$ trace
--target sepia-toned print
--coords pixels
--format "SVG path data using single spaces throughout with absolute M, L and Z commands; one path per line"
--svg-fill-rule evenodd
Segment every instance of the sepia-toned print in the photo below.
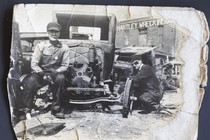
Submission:
M 190 39 L 195 45 L 202 46 L 200 42 L 206 42 L 190 35 L 191 28 L 182 23 L 177 16 L 169 17 L 163 13 L 169 9 L 153 8 L 152 16 L 149 14 L 152 8 L 146 7 L 106 6 L 82 5 L 73 5 L 22 4 L 14 6 L 14 12 L 12 30 L 11 55 L 11 64 L 8 76 L 8 91 L 10 103 L 11 120 L 17 139 L 35 139 L 40 140 L 49 138 L 54 139 L 79 139 L 84 140 L 91 139 L 166 139 L 174 134 L 169 131 L 180 125 L 179 118 L 187 119 L 194 119 L 193 126 L 189 131 L 195 134 L 186 135 L 186 139 L 196 136 L 197 126 L 196 120 L 193 115 L 188 118 L 187 114 L 183 114 L 189 106 L 188 100 L 195 101 L 195 111 L 198 111 L 201 94 L 192 99 L 195 95 L 190 94 L 188 99 L 185 93 L 186 89 L 184 74 L 186 72 L 184 68 L 188 66 L 184 56 L 181 51 Z M 202 62 L 199 55 L 205 55 L 205 48 L 197 47 L 196 50 L 203 53 L 195 54 L 194 61 Z M 184 136 L 181 132 L 175 139 Z M 199 65 L 195 64 L 195 69 L 199 69 Z M 200 66 L 205 67 L 205 63 L 201 63 Z M 199 31 L 202 32 L 204 28 L 200 27 Z M 159 130 L 168 134 L 163 135 Z M 200 87 L 195 85 L 195 90 Z M 179 9 L 173 11 L 175 14 Z M 183 15 L 189 11 L 185 10 Z M 166 128 L 168 125 L 170 129 Z

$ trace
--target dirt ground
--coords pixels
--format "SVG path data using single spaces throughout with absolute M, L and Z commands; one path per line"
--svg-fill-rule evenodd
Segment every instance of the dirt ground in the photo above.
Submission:
M 48 140 L 46 139 L 55 140 L 108 140 L 112 139 L 119 140 L 131 140 L 142 139 L 146 140 L 149 139 L 154 129 L 162 126 L 166 124 L 173 119 L 176 115 L 176 113 L 180 111 L 182 102 L 182 95 L 174 91 L 166 91 L 161 102 L 162 109 L 158 114 L 154 113 L 144 114 L 137 113 L 141 110 L 133 110 L 132 114 L 127 117 L 129 118 L 123 118 L 120 112 L 121 106 L 119 105 L 115 105 L 111 106 L 113 113 L 95 112 L 88 110 L 74 110 L 71 114 L 66 114 L 65 119 L 58 119 L 51 115 L 50 111 L 33 117 L 25 122 L 23 121 L 19 122 L 14 128 L 16 133 L 23 131 L 26 123 L 26 128 L 31 128 L 38 125 L 42 123 L 65 123 L 64 128 L 58 131 L 53 134 L 47 135 L 40 135 L 36 136 L 29 134 L 24 137 L 18 137 L 18 140 L 26 139 L 29 140 L 35 139 L 36 140 Z

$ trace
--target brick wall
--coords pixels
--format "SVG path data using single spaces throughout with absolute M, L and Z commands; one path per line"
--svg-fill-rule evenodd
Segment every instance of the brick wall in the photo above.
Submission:
M 117 31 L 116 36 L 116 48 L 122 48 L 128 46 L 136 46 L 140 47 L 149 46 L 157 46 L 156 53 L 161 54 L 168 55 L 173 57 L 175 55 L 174 52 L 176 37 L 176 32 L 175 25 L 173 24 L 166 24 L 168 25 L 163 25 L 151 27 L 147 27 L 146 29 L 134 29 L 123 31 Z

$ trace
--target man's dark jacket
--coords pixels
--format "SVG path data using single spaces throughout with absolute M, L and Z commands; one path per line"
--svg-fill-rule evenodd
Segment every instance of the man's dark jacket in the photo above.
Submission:
M 138 97 L 146 93 L 150 96 L 146 96 L 151 99 L 148 100 L 154 100 L 154 102 L 159 102 L 162 98 L 162 89 L 160 85 L 160 83 L 156 75 L 151 66 L 147 65 L 143 65 L 140 69 L 141 70 L 138 70 L 137 74 L 136 74 L 132 76 L 133 82 L 133 84 L 136 96 Z M 151 94 L 148 94 L 149 93 Z

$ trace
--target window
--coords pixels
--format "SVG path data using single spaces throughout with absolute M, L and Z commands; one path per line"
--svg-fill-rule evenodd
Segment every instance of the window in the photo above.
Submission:
M 70 26 L 69 30 L 70 34 L 69 32 L 69 38 L 72 39 L 88 40 L 100 40 L 101 38 L 101 29 L 97 27 L 92 27 L 76 26 Z
M 147 28 L 142 28 L 138 29 L 139 31 L 139 39 L 138 37 L 139 41 L 139 45 L 142 47 L 146 47 L 147 45 Z

